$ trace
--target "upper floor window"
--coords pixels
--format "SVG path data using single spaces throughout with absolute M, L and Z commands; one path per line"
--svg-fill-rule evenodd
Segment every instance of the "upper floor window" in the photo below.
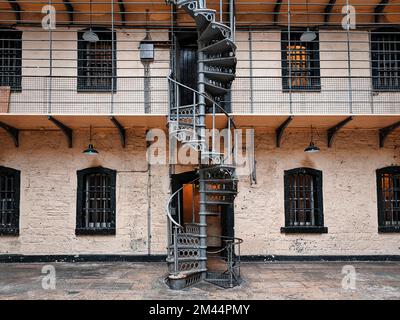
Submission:
M 19 212 L 20 190 L 20 171 L 15 170 L 10 168 L 0 167 L 0 235 L 19 235 Z
M 116 218 L 115 214 L 116 202 L 115 198 L 116 176 L 116 171 L 100 167 L 82 170 L 77 172 L 78 180 L 77 209 L 76 234 L 115 234 Z
M 10 29 L 10 30 L 0 32 L 0 86 L 5 86 L 9 87 L 13 90 L 21 90 L 21 70 L 22 48 L 22 32 L 17 30 Z
M 400 166 L 393 166 L 377 170 L 377 179 L 378 201 L 378 213 L 379 231 L 384 232 L 392 232 L 396 231 L 400 232 Z
M 321 171 L 309 168 L 298 168 L 284 172 L 284 183 L 285 189 L 284 193 L 285 197 L 285 227 L 281 229 L 282 232 L 289 233 L 305 232 L 316 233 L 326 233 L 328 229 L 324 227 L 323 208 L 322 173 Z
M 98 36 L 99 40 L 95 42 L 91 42 L 83 40 L 83 35 L 87 30 L 78 32 L 78 91 L 90 91 L 94 92 L 101 91 L 109 91 L 116 89 L 116 47 L 115 34 L 106 29 L 92 28 L 93 32 Z
M 319 43 L 318 32 L 317 37 L 314 41 L 306 42 L 302 42 L 300 39 L 302 32 L 291 32 L 289 38 L 289 33 L 283 30 L 281 34 L 282 54 L 282 84 L 284 90 L 320 90 L 320 68 L 319 47 Z
M 371 49 L 373 90 L 400 90 L 400 30 L 390 29 L 382 29 L 371 33 Z

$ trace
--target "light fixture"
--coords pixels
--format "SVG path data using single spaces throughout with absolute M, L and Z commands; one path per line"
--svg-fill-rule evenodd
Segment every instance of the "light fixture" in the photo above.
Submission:
M 83 39 L 88 42 L 94 43 L 99 41 L 99 39 L 98 35 L 94 32 L 92 30 L 92 1 L 90 0 L 90 29 L 85 32 L 84 33 L 82 36 Z
M 149 11 L 150 10 L 146 9 L 146 35 L 144 39 L 140 42 L 139 51 L 140 49 L 140 60 L 144 63 L 149 62 L 153 62 L 154 60 L 154 44 L 151 37 L 148 27 L 149 13 Z
M 309 25 L 309 13 L 308 4 L 308 0 L 306 2 L 307 20 L 307 29 L 302 35 L 301 34 L 300 41 L 305 42 L 310 42 L 315 40 L 317 36 L 315 32 L 310 30 Z
M 90 125 L 89 138 L 89 143 L 88 148 L 83 151 L 83 154 L 88 155 L 97 155 L 99 153 L 94 147 L 92 143 L 92 135 L 91 131 L 92 127 Z
M 313 128 L 311 125 L 311 140 L 309 145 L 304 151 L 304 152 L 309 153 L 316 153 L 320 152 L 320 148 L 314 144 L 313 137 Z

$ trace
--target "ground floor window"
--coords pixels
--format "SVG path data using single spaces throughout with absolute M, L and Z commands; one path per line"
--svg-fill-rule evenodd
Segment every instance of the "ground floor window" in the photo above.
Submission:
M 312 233 L 326 233 L 328 229 L 324 227 L 323 210 L 322 174 L 321 171 L 309 168 L 296 168 L 296 169 L 285 171 L 284 175 L 285 195 L 285 226 L 281 231 L 285 233 L 309 232 Z
M 377 170 L 378 204 L 378 213 L 379 231 L 384 232 L 400 232 L 400 166 L 392 166 Z
M 115 198 L 116 171 L 100 167 L 82 170 L 77 172 L 78 180 L 77 213 L 76 234 L 115 234 L 115 227 L 116 223 L 115 210 L 116 203 Z
M 13 169 L 4 167 L 0 167 L 0 235 L 19 235 L 19 212 L 20 190 L 20 171 Z

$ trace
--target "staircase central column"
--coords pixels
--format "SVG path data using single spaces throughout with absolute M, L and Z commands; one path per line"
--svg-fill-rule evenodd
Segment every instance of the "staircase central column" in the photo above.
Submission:
M 204 191 L 206 187 L 205 182 L 204 171 L 200 170 L 199 174 L 200 182 L 199 180 L 200 196 L 199 217 L 200 245 L 200 268 L 204 270 L 206 269 L 207 261 L 207 255 L 206 251 L 207 245 L 207 235 L 206 212 L 206 195 Z M 208 144 L 205 140 L 206 136 L 205 124 L 206 102 L 205 97 L 199 94 L 198 105 L 199 114 L 198 117 L 199 122 L 198 125 L 200 134 L 200 138 L 205 144 L 206 148 L 208 148 Z M 204 65 L 203 61 L 204 55 L 199 49 L 198 55 L 198 90 L 201 94 L 205 94 L 204 75 Z M 199 168 L 202 169 L 202 150 L 199 153 Z M 202 278 L 205 279 L 207 273 L 203 271 Z M 200 50 L 201 48 L 200 42 L 198 45 Z

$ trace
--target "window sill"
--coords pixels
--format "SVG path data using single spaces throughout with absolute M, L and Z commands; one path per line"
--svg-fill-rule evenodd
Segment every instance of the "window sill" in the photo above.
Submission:
M 75 234 L 78 235 L 115 235 L 116 233 L 116 229 L 114 228 L 108 228 L 100 229 L 102 228 L 90 229 L 78 228 L 75 230 Z
M 289 227 L 282 227 L 281 229 L 281 233 L 291 234 L 296 233 L 310 233 L 319 234 L 328 233 L 328 229 L 327 227 L 313 226 L 293 226 Z
M 382 226 L 378 227 L 378 232 L 381 233 L 400 233 L 400 226 Z
M 19 229 L 15 228 L 3 228 L 5 229 L 0 229 L 0 236 L 19 236 Z

